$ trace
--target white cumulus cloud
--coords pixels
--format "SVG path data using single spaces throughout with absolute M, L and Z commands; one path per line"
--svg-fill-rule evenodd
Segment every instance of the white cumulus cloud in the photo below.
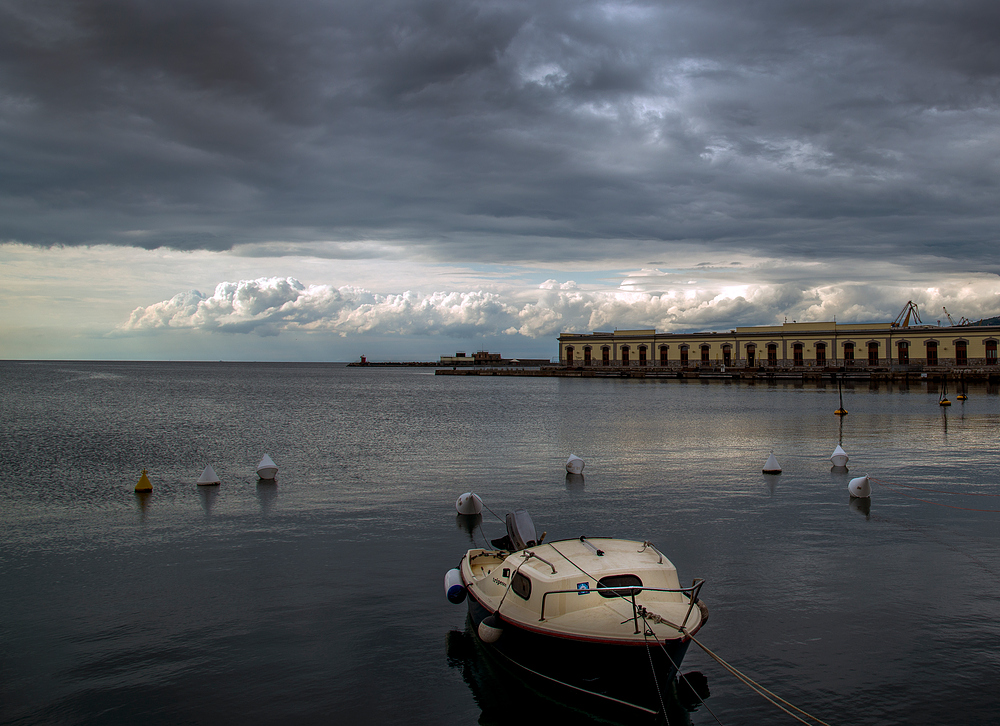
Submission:
M 514 334 L 534 339 L 555 336 L 560 333 L 636 328 L 655 328 L 662 331 L 727 329 L 739 325 L 773 324 L 785 320 L 859 322 L 891 320 L 906 298 L 916 300 L 931 323 L 945 304 L 981 310 L 987 316 L 1000 312 L 995 280 L 989 275 L 971 284 L 945 288 L 882 288 L 859 283 L 809 288 L 790 283 L 731 286 L 726 284 L 694 286 L 687 282 L 666 286 L 674 288 L 648 293 L 627 280 L 614 290 L 585 290 L 574 282 L 550 279 L 527 291 L 438 291 L 427 294 L 411 291 L 383 294 L 352 286 L 306 285 L 292 277 L 271 277 L 219 283 L 211 297 L 194 290 L 135 310 L 112 334 L 122 336 L 180 330 L 269 335 L 300 330 L 325 332 L 342 337 L 365 335 L 476 337 Z

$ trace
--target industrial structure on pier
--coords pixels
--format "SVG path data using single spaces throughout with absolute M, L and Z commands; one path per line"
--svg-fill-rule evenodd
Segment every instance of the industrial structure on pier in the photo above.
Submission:
M 742 370 L 750 371 L 821 372 L 825 370 L 886 370 L 894 372 L 945 371 L 960 369 L 996 369 L 1000 327 L 973 323 L 949 326 L 910 324 L 910 312 L 916 313 L 916 306 L 910 302 L 896 322 L 863 324 L 813 323 L 786 323 L 774 326 L 740 327 L 727 332 L 659 333 L 652 329 L 622 330 L 584 334 L 563 333 L 559 337 L 559 361 L 562 366 L 576 368 L 658 369 L 662 371 L 709 370 L 737 373 Z

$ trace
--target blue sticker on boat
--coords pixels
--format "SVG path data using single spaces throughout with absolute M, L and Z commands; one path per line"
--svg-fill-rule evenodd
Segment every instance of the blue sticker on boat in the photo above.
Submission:
M 589 582 L 582 582 L 577 584 L 578 594 L 585 594 L 590 591 Z

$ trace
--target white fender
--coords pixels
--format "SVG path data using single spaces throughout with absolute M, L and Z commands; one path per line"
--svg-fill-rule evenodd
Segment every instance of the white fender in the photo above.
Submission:
M 445 593 L 448 600 L 455 604 L 460 604 L 465 600 L 467 592 L 461 577 L 461 573 L 457 568 L 453 568 L 446 573 L 444 580 Z

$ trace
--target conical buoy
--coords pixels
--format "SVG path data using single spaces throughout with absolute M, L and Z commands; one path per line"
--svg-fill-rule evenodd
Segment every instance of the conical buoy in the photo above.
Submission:
M 274 479 L 277 473 L 278 469 L 276 465 L 269 455 L 265 453 L 256 470 L 258 477 L 262 480 L 269 481 Z
M 835 412 L 834 411 L 835 415 L 840 416 L 848 415 L 848 411 L 846 409 L 842 408 L 838 408 Z
M 144 467 L 140 478 L 135 486 L 135 492 L 152 492 L 152 485 L 147 475 L 147 471 Z
M 221 481 L 211 465 L 208 464 L 196 483 L 200 486 L 220 485 Z
M 845 467 L 849 459 L 848 455 L 844 449 L 838 444 L 830 458 L 833 465 L 837 467 Z
M 584 468 L 585 464 L 584 460 L 580 457 L 574 454 L 571 454 L 568 459 L 565 466 L 568 473 L 573 474 L 581 474 Z
M 766 474 L 780 474 L 782 470 L 775 457 L 772 452 L 767 460 L 762 471 Z
M 871 488 L 869 475 L 855 478 L 850 481 L 848 489 L 852 497 L 863 498 L 867 498 L 871 496 Z
M 459 514 L 468 515 L 481 514 L 483 505 L 481 498 L 473 492 L 468 492 L 459 496 L 456 502 L 456 510 Z

